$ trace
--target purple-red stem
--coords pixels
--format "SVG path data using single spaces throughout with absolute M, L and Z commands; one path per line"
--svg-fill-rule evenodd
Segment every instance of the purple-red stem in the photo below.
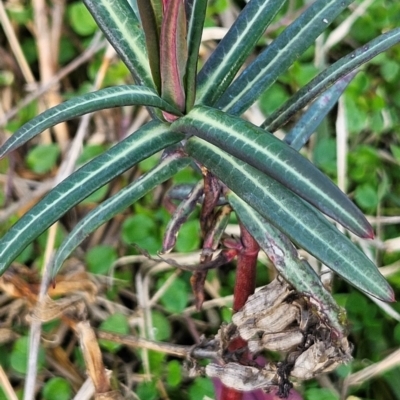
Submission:
M 234 292 L 233 311 L 236 312 L 242 308 L 246 302 L 249 296 L 253 294 L 255 289 L 256 267 L 259 249 L 259 245 L 244 227 L 240 223 L 241 235 L 241 241 L 243 246 L 238 255 L 236 278 Z M 242 400 L 243 396 L 243 393 L 227 387 L 223 386 L 222 389 L 220 400 Z M 228 347 L 228 349 L 232 352 L 246 346 L 246 341 L 239 337 L 232 340 Z M 247 358 L 247 353 L 242 356 Z

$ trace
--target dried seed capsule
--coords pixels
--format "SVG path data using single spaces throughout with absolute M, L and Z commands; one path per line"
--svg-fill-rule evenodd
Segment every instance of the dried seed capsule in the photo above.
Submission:
M 265 333 L 261 340 L 262 346 L 266 349 L 273 351 L 278 351 L 287 352 L 293 349 L 302 344 L 304 340 L 304 336 L 302 332 L 297 328 L 278 333 Z
M 233 322 L 237 325 L 236 321 L 258 316 L 262 312 L 265 310 L 270 310 L 283 302 L 286 297 L 293 291 L 289 289 L 289 285 L 285 282 L 281 282 L 275 278 L 271 283 L 264 287 L 248 298 L 243 308 L 233 316 Z
M 250 318 L 236 318 L 237 314 L 234 315 L 234 321 L 238 328 L 241 337 L 246 340 L 253 338 L 263 333 L 274 333 L 281 332 L 284 330 L 295 321 L 300 319 L 300 312 L 298 307 L 294 305 L 284 303 L 268 310 L 259 312 L 258 316 L 254 316 Z
M 206 375 L 209 377 L 214 377 L 219 378 L 224 385 L 231 388 L 241 391 L 249 391 L 266 387 L 278 384 L 278 378 L 275 366 L 268 366 L 261 369 L 255 367 L 242 365 L 234 363 L 228 363 L 222 366 L 213 363 L 206 366 Z
M 267 333 L 273 333 L 280 332 L 290 325 L 295 321 L 300 321 L 300 312 L 298 307 L 294 305 L 285 303 L 280 305 L 270 312 L 264 313 L 260 315 L 256 322 L 256 326 L 262 330 Z
M 334 369 L 339 365 L 350 360 L 351 359 L 350 348 L 346 339 L 343 339 L 340 348 L 322 341 L 313 344 L 310 348 L 301 354 L 296 361 L 293 369 L 291 372 L 291 376 L 303 380 L 310 379 L 322 373 L 328 372 Z

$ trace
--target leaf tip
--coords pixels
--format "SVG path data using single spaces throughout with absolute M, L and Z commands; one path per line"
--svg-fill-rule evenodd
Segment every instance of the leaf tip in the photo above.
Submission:
M 390 300 L 389 298 L 388 302 L 396 302 L 396 299 L 395 294 L 392 288 L 390 287 L 389 296 Z
M 368 226 L 365 233 L 365 238 L 368 239 L 373 239 L 375 238 L 375 234 L 373 229 L 371 225 L 368 222 Z
M 364 239 L 374 239 L 375 237 L 374 229 L 371 225 L 363 215 L 361 221 L 362 221 L 357 230 L 350 228 L 355 228 L 353 227 L 347 226 L 347 229 L 351 230 L 353 233 L 360 237 Z
M 385 293 L 386 294 L 381 294 L 380 296 L 374 295 L 373 296 L 384 302 L 391 303 L 396 302 L 395 294 L 392 287 L 388 284 L 387 285 L 387 289 Z

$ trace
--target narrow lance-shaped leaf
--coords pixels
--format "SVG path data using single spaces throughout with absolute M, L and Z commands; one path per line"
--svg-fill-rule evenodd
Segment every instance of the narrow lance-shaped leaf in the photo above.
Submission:
M 135 133 L 83 166 L 58 185 L 17 222 L 3 237 L 0 241 L 0 275 L 6 269 L 15 258 L 25 247 L 69 210 L 96 190 L 137 163 L 158 151 L 182 140 L 184 136 L 170 131 L 168 126 L 159 122 L 153 121 L 144 126 Z
M 0 158 L 22 145 L 32 138 L 46 129 L 51 127 L 61 122 L 92 112 L 108 108 L 125 106 L 130 105 L 145 105 L 160 108 L 168 112 L 180 114 L 175 108 L 163 100 L 152 90 L 145 87 L 134 85 L 122 85 L 108 88 L 89 93 L 83 95 L 60 104 L 46 111 L 34 118 L 24 125 L 12 135 L 0 149 Z
M 302 116 L 291 131 L 285 136 L 284 141 L 296 150 L 300 150 L 306 143 L 338 100 L 341 95 L 358 71 L 354 71 L 338 81 L 330 88 L 321 95 L 307 110 Z
M 85 218 L 78 223 L 60 246 L 55 256 L 52 268 L 52 274 L 53 278 L 57 274 L 63 263 L 68 257 L 82 242 L 86 238 L 95 230 L 104 223 L 123 211 L 132 204 L 138 200 L 151 190 L 163 182 L 167 180 L 190 163 L 190 159 L 184 158 L 178 153 L 173 153 L 165 158 L 155 167 L 150 171 L 120 191 L 115 195 L 105 201 L 88 214 Z
M 249 205 L 232 192 L 230 192 L 227 197 L 238 216 L 246 228 L 255 239 L 274 265 L 279 273 L 299 292 L 309 297 L 312 301 L 313 306 L 316 307 L 322 318 L 325 323 L 336 331 L 337 337 L 343 337 L 346 327 L 345 323 L 346 319 L 345 311 L 338 306 L 330 293 L 326 290 L 317 274 L 307 261 L 299 257 L 297 250 L 285 235 L 272 225 Z
M 254 48 L 258 41 L 277 13 L 284 4 L 284 0 L 251 0 L 242 11 L 231 28 L 216 48 L 199 73 L 198 80 L 198 92 L 196 102 L 201 104 L 212 105 L 215 103 L 230 84 L 241 67 Z
M 392 289 L 373 263 L 349 239 L 330 223 L 321 214 L 275 180 L 246 164 L 215 146 L 201 139 L 193 137 L 186 142 L 186 152 L 210 170 L 238 196 L 256 210 L 273 225 L 281 231 L 294 243 L 307 251 L 360 290 L 385 301 L 393 301 L 394 297 Z
M 169 102 L 174 105 L 181 111 L 185 111 L 185 96 L 183 80 L 183 76 L 185 72 L 187 57 L 186 28 L 186 13 L 183 1 L 168 1 L 164 10 L 164 16 L 162 24 L 160 49 L 161 51 L 161 71 L 162 97 Z
M 188 31 L 187 36 L 188 56 L 184 80 L 186 95 L 186 111 L 188 111 L 192 108 L 195 101 L 197 72 L 197 67 L 199 56 L 199 51 L 203 29 L 207 6 L 207 0 L 190 0 L 186 2 L 186 12 L 188 20 Z
M 275 132 L 279 128 L 288 122 L 293 115 L 300 110 L 335 82 L 374 57 L 400 42 L 400 27 L 381 35 L 336 62 L 312 80 L 265 120 L 262 126 L 271 132 Z
M 137 83 L 151 88 L 156 89 L 150 69 L 143 30 L 141 24 L 127 0 L 83 0 L 88 9 L 108 40 L 117 52 L 133 76 Z
M 150 67 L 155 85 L 159 93 L 161 93 L 160 61 L 160 33 L 162 17 L 162 5 L 161 0 L 155 0 L 151 1 L 147 0 L 137 0 L 137 3 L 144 32 Z
M 374 237 L 372 228 L 362 213 L 336 185 L 309 161 L 285 143 L 261 129 L 242 119 L 205 106 L 196 106 L 188 115 L 178 120 L 172 125 L 173 129 L 198 136 L 217 146 L 277 180 L 306 200 L 353 232 L 363 237 Z
M 284 73 L 317 38 L 347 6 L 355 0 L 345 0 L 341 1 L 333 0 L 317 0 L 298 18 L 275 39 L 243 72 L 232 84 L 226 91 L 217 103 L 217 107 L 225 110 L 232 114 L 240 115 L 245 111 L 258 99 L 261 94 L 273 84 L 282 73 Z

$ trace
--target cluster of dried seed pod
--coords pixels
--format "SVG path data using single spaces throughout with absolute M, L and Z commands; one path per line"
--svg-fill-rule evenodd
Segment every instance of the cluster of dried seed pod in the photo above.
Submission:
M 233 315 L 232 321 L 237 326 L 240 336 L 248 342 L 249 349 L 252 353 L 256 353 L 266 349 L 273 351 L 277 351 L 288 352 L 293 348 L 300 345 L 304 339 L 304 335 L 300 325 L 306 325 L 308 321 L 302 321 L 302 314 L 300 305 L 286 300 L 293 292 L 286 283 L 280 282 L 276 279 L 268 285 L 259 290 L 256 294 L 250 296 L 244 307 L 240 311 Z
M 206 374 L 211 377 L 218 377 L 227 386 L 243 391 L 254 390 L 260 388 L 267 389 L 274 386 L 290 385 L 289 377 L 301 380 L 307 380 L 334 369 L 340 364 L 349 361 L 351 357 L 351 348 L 346 337 L 330 327 L 326 315 L 321 315 L 321 311 L 316 308 L 307 296 L 298 293 L 285 281 L 276 279 L 268 285 L 262 288 L 249 298 L 244 307 L 232 317 L 233 324 L 221 329 L 218 336 L 220 340 L 222 358 L 227 362 L 222 365 L 211 363 L 206 368 Z M 273 351 L 278 351 L 284 354 L 285 359 L 277 363 L 268 363 L 262 368 L 249 358 L 248 365 L 232 361 L 235 357 L 228 354 L 224 345 L 235 336 L 239 335 L 248 342 L 248 352 L 254 355 L 266 350 Z M 282 392 L 289 393 L 285 388 Z

